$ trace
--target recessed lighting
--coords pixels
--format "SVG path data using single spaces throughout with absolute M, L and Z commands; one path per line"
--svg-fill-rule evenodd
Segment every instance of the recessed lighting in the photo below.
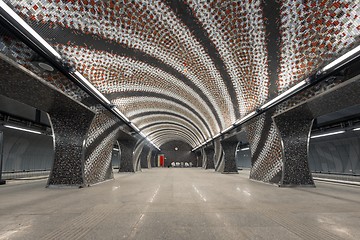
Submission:
M 50 72 L 54 71 L 54 68 L 48 64 L 46 63 L 40 62 L 39 61 L 38 66 L 44 70 L 48 71 L 52 71 Z

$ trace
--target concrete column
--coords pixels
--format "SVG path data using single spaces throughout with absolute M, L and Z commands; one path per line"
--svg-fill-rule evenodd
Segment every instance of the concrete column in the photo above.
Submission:
M 151 162 L 151 167 L 157 167 L 157 151 L 153 150 L 152 152 L 151 150 L 151 157 L 150 164 Z
M 6 181 L 2 179 L 2 172 L 3 156 L 3 132 L 0 132 L 0 185 L 6 184 Z
M 114 116 L 108 111 L 100 107 L 92 123 L 87 137 L 85 157 L 84 168 L 84 178 L 86 184 L 93 184 L 113 178 L 113 171 L 111 163 L 112 158 L 113 146 L 114 144 L 121 134 L 126 134 L 121 131 L 121 127 L 122 123 Z
M 142 169 L 148 168 L 150 167 L 149 160 L 149 155 L 150 151 L 149 147 L 145 146 L 144 146 L 141 153 L 140 158 L 140 164 Z
M 273 117 L 275 123 L 280 134 L 283 148 L 283 168 L 281 180 L 278 186 L 307 185 L 314 186 L 314 182 L 308 164 L 308 142 L 313 121 L 313 115 L 307 104 L 304 104 Z
M 140 140 L 139 139 L 135 147 L 134 152 L 134 166 L 135 171 L 141 171 L 141 154 L 145 145 L 145 143 L 143 139 Z
M 196 153 L 196 158 L 197 160 L 196 165 L 193 166 L 200 167 L 203 165 L 203 152 L 200 148 Z
M 271 109 L 266 112 L 255 118 L 245 125 L 245 129 L 247 134 L 247 139 L 249 143 L 251 150 L 251 164 L 250 179 L 259 181 L 272 183 L 279 184 L 282 174 L 282 167 L 283 163 L 282 158 L 282 147 L 280 137 L 280 135 L 276 129 L 275 123 L 272 119 L 275 109 Z
M 237 167 L 236 160 L 235 156 L 238 142 L 227 142 L 221 141 L 221 145 L 224 152 L 224 157 L 223 161 L 224 161 L 223 167 L 220 172 L 223 173 L 238 173 Z
M 121 159 L 120 163 L 119 172 L 135 172 L 136 170 L 134 162 L 134 150 L 136 143 L 135 141 L 131 140 L 118 140 L 121 151 Z
M 53 129 L 55 148 L 55 154 L 53 167 L 48 181 L 48 185 L 84 185 L 83 171 L 83 167 L 85 151 L 84 141 L 95 113 L 88 111 L 78 112 L 78 116 L 74 117 L 74 111 L 55 111 L 50 110 L 49 114 L 51 118 L 51 122 Z
M 53 129 L 54 145 L 54 164 L 48 181 L 48 185 L 70 185 L 81 186 L 85 184 L 83 173 L 85 149 L 84 143 L 91 123 L 95 115 L 95 113 L 81 103 L 71 98 L 51 85 L 27 70 L 20 66 L 12 60 L 4 56 L 0 56 L 0 81 L 2 85 L 0 89 L 0 94 L 31 106 L 48 113 L 50 117 Z M 9 79 L 16 79 L 16 81 L 9 81 Z
M 206 159 L 205 166 L 204 164 L 205 169 L 215 169 L 214 160 L 214 155 L 215 151 L 214 150 L 212 147 L 209 147 L 204 149 L 206 155 Z

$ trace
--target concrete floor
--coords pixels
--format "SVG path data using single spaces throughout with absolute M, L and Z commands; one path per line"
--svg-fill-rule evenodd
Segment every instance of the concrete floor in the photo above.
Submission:
M 115 174 L 115 179 L 92 187 L 80 189 L 45 189 L 46 180 L 12 182 L 0 188 L 0 239 L 147 239 L 151 240 L 158 239 L 283 239 L 289 240 L 296 239 L 360 239 L 360 188 L 355 186 L 346 186 L 317 182 L 317 188 L 282 188 L 248 180 L 248 172 L 243 171 L 237 175 L 225 175 L 202 169 L 165 169 L 145 170 L 141 173 L 131 174 Z

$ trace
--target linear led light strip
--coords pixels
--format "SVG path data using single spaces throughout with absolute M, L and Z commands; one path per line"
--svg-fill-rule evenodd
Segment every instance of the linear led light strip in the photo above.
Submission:
M 2 125 L 7 128 L 23 131 L 26 132 L 34 133 L 35 134 L 43 134 L 43 133 L 39 131 L 33 130 L 28 129 L 14 126 L 5 124 L 6 125 Z
M 297 84 L 276 97 L 263 105 L 259 109 L 262 111 L 266 110 L 276 105 L 285 99 L 296 93 L 298 91 L 310 84 L 309 79 L 307 79 L 302 81 Z M 345 54 L 323 67 L 320 72 L 321 73 L 325 72 L 330 69 L 334 69 L 338 68 L 360 56 L 360 51 L 360 45 L 359 45 Z M 218 134 L 212 138 L 212 139 L 216 138 L 225 133 L 255 117 L 258 114 L 255 110 L 247 115 L 243 118 L 237 121 L 231 126 L 223 130 Z M 211 139 L 210 139 L 194 148 L 192 151 L 194 151 L 203 146 L 207 144 Z M 355 129 L 352 130 L 357 132 L 360 128 Z
M 130 122 L 128 118 L 116 108 L 112 106 L 110 101 L 100 92 L 78 71 L 75 71 L 70 74 L 74 77 L 87 89 L 92 92 L 95 96 L 109 107 L 114 114 L 127 123 L 138 133 L 143 137 L 149 141 L 156 149 L 161 150 L 157 146 L 146 137 L 134 124 Z M 41 48 L 42 47 L 49 51 L 57 60 L 62 60 L 61 55 L 51 46 L 35 31 L 19 16 L 6 4 L 1 0 L 0 1 L 0 7 L 15 21 L 21 26 L 23 27 L 26 32 L 37 40 L 41 46 L 36 46 Z M 41 132 L 25 129 L 21 129 L 6 125 L 10 128 L 26 131 L 34 133 L 41 134 Z M 23 34 L 22 30 L 17 29 L 17 30 Z M 3 18 L 7 20 L 6 17 Z M 14 25 L 11 26 L 15 27 Z
M 334 132 L 323 134 L 312 136 L 311 137 L 312 139 L 317 138 L 328 136 L 340 134 L 345 133 L 345 131 L 343 130 L 341 131 Z
M 6 4 L 1 0 L 0 1 L 0 7 L 7 13 L 19 24 L 31 35 L 35 37 L 44 47 L 54 55 L 57 59 L 61 59 L 61 57 L 59 53 L 53 48 L 37 33 L 20 17 Z

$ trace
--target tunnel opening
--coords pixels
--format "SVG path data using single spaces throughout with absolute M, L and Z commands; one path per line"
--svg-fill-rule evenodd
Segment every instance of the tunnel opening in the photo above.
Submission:
M 49 115 L 45 112 L 19 101 L 0 95 L 0 133 L 3 137 L 0 137 L 1 169 L 1 179 L 6 180 L 30 179 L 48 178 L 54 161 L 54 144 L 51 123 Z
M 197 167 L 198 165 L 198 161 L 195 153 L 193 151 L 192 153 L 192 148 L 189 144 L 182 141 L 176 140 L 174 141 L 170 141 L 160 146 L 161 150 L 161 153 L 164 154 L 165 159 L 164 163 L 164 167 L 173 167 L 180 168 Z

